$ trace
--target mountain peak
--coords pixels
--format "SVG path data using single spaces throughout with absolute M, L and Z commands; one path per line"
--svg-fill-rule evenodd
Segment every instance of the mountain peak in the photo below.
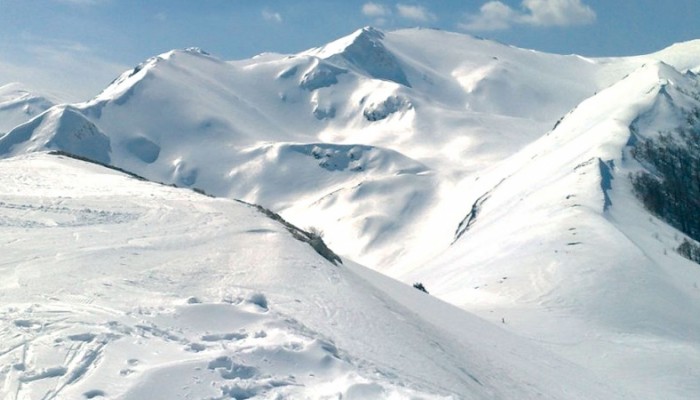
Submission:
M 184 56 L 182 60 L 191 60 L 195 63 L 199 60 L 222 62 L 221 60 L 211 55 L 207 52 L 198 47 L 187 47 L 189 48 L 171 50 L 150 58 L 139 64 L 133 68 L 124 72 L 118 77 L 93 100 L 98 102 L 108 100 L 113 100 L 121 102 L 130 96 L 134 87 L 150 75 L 152 71 L 162 65 L 173 63 L 177 59 L 179 65 L 180 56 Z M 185 63 L 190 63 L 190 61 L 185 61 Z
M 625 78 L 625 80 L 640 80 L 656 86 L 662 87 L 679 84 L 688 80 L 689 79 L 688 75 L 681 72 L 675 67 L 663 61 L 654 60 L 644 64 Z
M 187 47 L 189 48 L 185 48 L 184 51 L 190 53 L 203 55 L 208 56 L 211 54 L 202 49 L 198 47 Z
M 385 35 L 382 31 L 370 26 L 366 26 L 345 37 L 330 43 L 322 47 L 310 50 L 307 54 L 327 60 L 340 66 L 352 69 L 376 79 L 391 81 L 407 87 L 412 87 L 396 56 L 386 48 L 383 42 Z
M 384 38 L 385 35 L 383 31 L 374 27 L 370 26 L 366 26 L 356 31 L 354 34 L 358 36 L 370 37 L 375 38 L 380 40 Z
M 370 26 L 365 26 L 344 37 L 331 42 L 323 46 L 309 50 L 307 53 L 323 59 L 328 58 L 338 54 L 341 54 L 357 43 L 368 43 L 379 44 L 386 34 L 380 30 Z

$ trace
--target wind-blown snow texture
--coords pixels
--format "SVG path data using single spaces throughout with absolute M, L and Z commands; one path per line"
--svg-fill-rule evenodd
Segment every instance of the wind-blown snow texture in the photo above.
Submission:
M 635 196 L 629 176 L 645 172 L 662 179 L 651 165 L 633 158 L 634 145 L 685 124 L 687 115 L 700 107 L 700 41 L 677 44 L 654 54 L 635 57 L 596 59 L 540 53 L 453 33 L 416 29 L 387 32 L 365 28 L 332 43 L 294 55 L 263 54 L 248 60 L 224 62 L 198 49 L 176 50 L 154 57 L 121 76 L 93 100 L 79 104 L 57 106 L 0 136 L 0 152 L 5 158 L 53 148 L 132 171 L 153 181 L 200 189 L 209 194 L 261 204 L 303 228 L 316 228 L 343 260 L 354 260 L 408 283 L 422 281 L 431 293 L 544 347 L 634 398 L 686 398 L 700 390 L 700 288 L 700 267 L 675 252 L 686 236 L 649 212 Z M 472 386 L 416 388 L 449 395 L 479 396 Z M 528 397 L 505 391 L 496 396 Z

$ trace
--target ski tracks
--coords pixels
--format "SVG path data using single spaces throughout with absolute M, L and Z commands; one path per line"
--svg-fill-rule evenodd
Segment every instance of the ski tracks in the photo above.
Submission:
M 344 397 L 361 392 L 381 399 L 408 390 L 385 382 L 379 383 L 366 370 L 377 370 L 347 355 L 330 340 L 294 319 L 276 312 L 262 293 L 252 293 L 209 303 L 193 298 L 178 300 L 169 307 L 141 307 L 126 311 L 113 310 L 93 303 L 88 299 L 71 298 L 71 302 L 56 301 L 43 304 L 17 304 L 0 310 L 0 398 L 11 400 L 45 400 L 114 398 L 127 399 L 148 398 L 148 393 L 161 393 L 166 399 L 179 397 L 220 399 L 237 398 L 267 398 L 271 396 L 315 398 L 319 395 Z

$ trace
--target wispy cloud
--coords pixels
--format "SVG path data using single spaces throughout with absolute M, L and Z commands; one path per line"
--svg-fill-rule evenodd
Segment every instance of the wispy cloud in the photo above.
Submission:
M 403 18 L 419 22 L 429 22 L 437 20 L 436 15 L 432 13 L 422 6 L 399 4 L 396 4 L 396 8 L 399 15 Z
M 391 15 L 391 10 L 386 6 L 378 3 L 368 2 L 363 5 L 361 10 L 362 10 L 363 15 L 374 18 L 379 17 L 385 17 Z
M 410 5 L 399 3 L 389 6 L 384 4 L 373 2 L 367 2 L 361 7 L 361 11 L 364 16 L 375 19 L 374 22 L 377 25 L 382 25 L 388 21 L 408 21 L 425 23 L 437 21 L 437 16 L 433 13 L 429 11 L 426 7 L 418 5 Z
M 521 4 L 521 10 L 516 10 L 498 0 L 485 3 L 480 9 L 478 13 L 468 15 L 463 23 L 459 25 L 463 30 L 478 31 L 491 31 L 508 29 L 515 25 L 525 25 L 543 27 L 558 26 L 563 27 L 567 26 L 584 25 L 592 23 L 596 20 L 596 14 L 594 10 L 580 0 L 523 0 Z
M 263 9 L 262 12 L 262 16 L 264 20 L 272 22 L 281 23 L 283 19 L 280 13 L 272 11 L 268 9 Z

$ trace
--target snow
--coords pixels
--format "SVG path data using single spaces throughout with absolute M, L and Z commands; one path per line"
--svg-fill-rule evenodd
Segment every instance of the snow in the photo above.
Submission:
M 44 111 L 48 109 L 56 103 L 56 100 L 50 100 L 49 98 L 31 92 L 17 82 L 0 85 L 0 135 L 25 122 Z
M 331 393 L 336 387 L 346 397 L 433 395 L 482 398 L 527 398 L 537 392 L 555 398 L 659 398 L 688 398 L 698 391 L 700 268 L 673 251 L 685 236 L 645 211 L 633 194 L 628 175 L 644 169 L 628 153 L 634 138 L 652 137 L 681 125 L 685 113 L 700 106 L 698 41 L 676 44 L 653 54 L 619 58 L 589 58 L 541 53 L 454 33 L 419 28 L 387 32 L 368 27 L 324 46 L 292 55 L 266 54 L 247 60 L 226 62 L 197 49 L 174 50 L 152 58 L 124 74 L 90 102 L 56 106 L 0 136 L 0 153 L 8 162 L 47 163 L 22 155 L 54 148 L 113 165 L 152 180 L 267 206 L 301 228 L 317 230 L 345 263 L 330 276 L 310 246 L 294 242 L 290 251 L 273 228 L 248 227 L 249 232 L 235 230 L 238 204 L 196 196 L 184 207 L 179 193 L 171 211 L 134 204 L 96 214 L 83 204 L 64 212 L 33 197 L 4 209 L 9 238 L 22 229 L 86 229 L 116 220 L 129 225 L 145 219 L 155 231 L 130 226 L 127 238 L 99 237 L 93 246 L 113 258 L 138 246 L 152 250 L 152 269 L 175 264 L 172 283 L 153 276 L 137 290 L 127 285 L 121 288 L 157 308 L 146 292 L 178 294 L 151 314 L 179 320 L 194 307 L 223 307 L 238 319 L 252 318 L 263 303 L 271 308 L 258 320 L 215 333 L 193 321 L 180 327 L 139 316 L 191 348 L 209 350 L 203 337 L 216 338 L 242 353 L 259 325 L 272 324 L 310 350 L 300 355 L 315 377 L 297 377 L 298 388 L 280 372 L 261 373 L 264 356 L 241 359 L 198 358 L 194 351 L 179 362 L 166 356 L 149 361 L 148 382 L 165 382 L 169 373 L 188 379 L 192 367 L 221 378 L 206 396 Z M 197 280 L 184 271 L 216 271 L 231 262 L 221 254 L 234 254 L 261 268 L 237 266 L 237 281 Z M 407 283 L 423 282 L 432 294 L 501 327 L 488 325 L 363 268 L 357 262 Z M 30 370 L 23 379 L 66 382 L 77 367 L 52 362 Z M 83 388 L 92 395 L 133 392 L 134 399 L 151 389 L 128 386 Z M 364 293 L 361 303 L 348 294 L 331 301 L 336 292 L 323 285 L 348 281 L 347 292 Z M 303 286 L 318 297 L 290 293 L 289 282 L 324 282 L 322 286 Z M 318 265 L 309 275 L 289 274 L 279 264 Z M 12 329 L 36 329 L 31 316 L 18 314 Z M 50 251 L 74 246 L 51 237 L 45 255 L 54 262 Z M 213 283 L 237 287 L 224 295 L 204 289 Z M 136 343 L 114 354 L 145 352 Z M 220 222 L 205 216 L 221 205 Z M 138 333 L 137 323 L 126 317 L 121 323 Z M 313 340 L 333 341 L 337 354 Z M 30 189 L 51 197 L 56 188 L 43 192 L 38 184 Z M 476 344 L 488 337 L 496 351 Z M 328 372 L 321 360 L 327 355 L 334 361 Z M 121 276 L 125 271 L 108 269 L 104 276 Z M 44 254 L 41 246 L 17 252 Z M 253 378 L 233 377 L 235 371 L 257 375 Z M 284 321 L 287 317 L 303 323 L 304 329 Z M 126 240 L 130 246 L 115 247 L 113 240 Z M 59 280 L 50 292 L 71 284 Z M 200 234 L 184 227 L 207 226 Z M 236 386 L 237 379 L 250 381 L 250 387 Z M 118 307 L 124 314 L 137 302 Z M 195 215 L 180 222 L 185 209 Z M 388 335 L 378 344 L 368 339 Z M 367 309 L 391 312 L 369 315 Z
M 382 269 L 401 264 L 419 265 L 435 255 L 425 251 L 422 242 L 437 239 L 447 246 L 451 232 L 418 229 L 398 221 L 434 221 L 439 226 L 460 217 L 453 212 L 443 218 L 440 204 L 453 201 L 452 188 L 467 177 L 515 153 L 550 128 L 561 115 L 615 77 L 602 81 L 596 75 L 603 67 L 579 57 L 542 54 L 464 36 L 429 30 L 409 30 L 386 33 L 367 27 L 330 45 L 291 56 L 269 54 L 249 60 L 226 63 L 195 49 L 171 51 L 150 59 L 124 74 L 92 101 L 75 106 L 94 127 L 95 137 L 105 134 L 110 140 L 109 155 L 99 154 L 100 159 L 157 181 L 198 188 L 215 195 L 238 198 L 270 207 L 296 222 L 318 220 L 330 244 L 359 261 Z M 288 165 L 281 152 L 268 150 L 284 144 L 370 146 L 402 162 L 425 166 L 432 176 L 370 168 L 351 176 L 343 171 L 322 171 L 312 163 Z M 396 187 L 398 181 L 413 188 L 397 202 L 386 203 L 361 193 L 358 185 Z M 45 140 L 34 140 L 32 144 L 17 145 L 17 132 L 0 140 L 14 154 L 44 146 Z M 284 171 L 291 171 L 313 185 L 296 182 L 292 190 L 279 182 L 290 182 Z M 94 158 L 93 145 L 70 149 L 73 153 Z M 327 201 L 332 193 L 347 193 L 347 201 Z M 348 237 L 355 237 L 365 244 L 384 242 L 382 246 L 355 245 Z M 250 171 L 283 171 L 275 176 L 267 172 L 265 177 Z M 630 71 L 613 71 L 617 78 Z M 250 159 L 257 154 L 266 154 L 264 159 Z M 308 206 L 325 201 L 324 208 Z M 413 202 L 414 198 L 427 198 L 431 201 Z M 28 141 L 27 131 L 18 136 Z
M 391 81 L 401 85 L 410 87 L 411 85 L 397 59 L 384 45 L 382 41 L 385 37 L 383 31 L 370 27 L 365 27 L 348 36 L 317 49 L 313 49 L 305 53 L 337 64 L 346 66 L 375 79 Z
M 110 162 L 110 153 L 111 149 L 110 138 L 103 133 L 79 111 L 68 105 L 63 105 L 52 108 L 29 121 L 16 127 L 4 136 L 0 145 L 0 152 L 7 155 L 24 153 L 49 149 L 60 150 L 106 164 Z
M 0 325 L 1 392 L 4 398 L 104 398 L 138 399 L 155 397 L 182 398 L 533 398 L 615 398 L 621 395 L 578 367 L 461 310 L 351 262 L 336 266 L 317 255 L 311 247 L 293 238 L 283 226 L 251 208 L 231 200 L 210 198 L 188 190 L 158 185 L 66 157 L 38 153 L 0 161 L 0 183 L 5 189 L 0 206 L 0 240 L 3 244 Z
M 467 229 L 462 228 L 452 247 L 432 262 L 405 276 L 406 280 L 421 280 L 442 298 L 496 322 L 503 314 L 513 330 L 532 338 L 573 361 L 602 373 L 632 392 L 636 398 L 656 398 L 663 387 L 665 398 L 683 398 L 700 389 L 696 366 L 700 364 L 700 338 L 696 316 L 700 311 L 700 293 L 694 285 L 700 277 L 700 270 L 674 252 L 680 242 L 678 232 L 648 214 L 634 197 L 628 175 L 641 167 L 625 153 L 632 134 L 651 136 L 681 124 L 684 110 L 700 107 L 692 89 L 697 88 L 696 77 L 681 74 L 665 63 L 645 64 L 616 84 L 585 101 L 563 119 L 556 129 L 480 178 L 473 202 L 479 211 Z M 628 99 L 621 108 L 620 98 Z

